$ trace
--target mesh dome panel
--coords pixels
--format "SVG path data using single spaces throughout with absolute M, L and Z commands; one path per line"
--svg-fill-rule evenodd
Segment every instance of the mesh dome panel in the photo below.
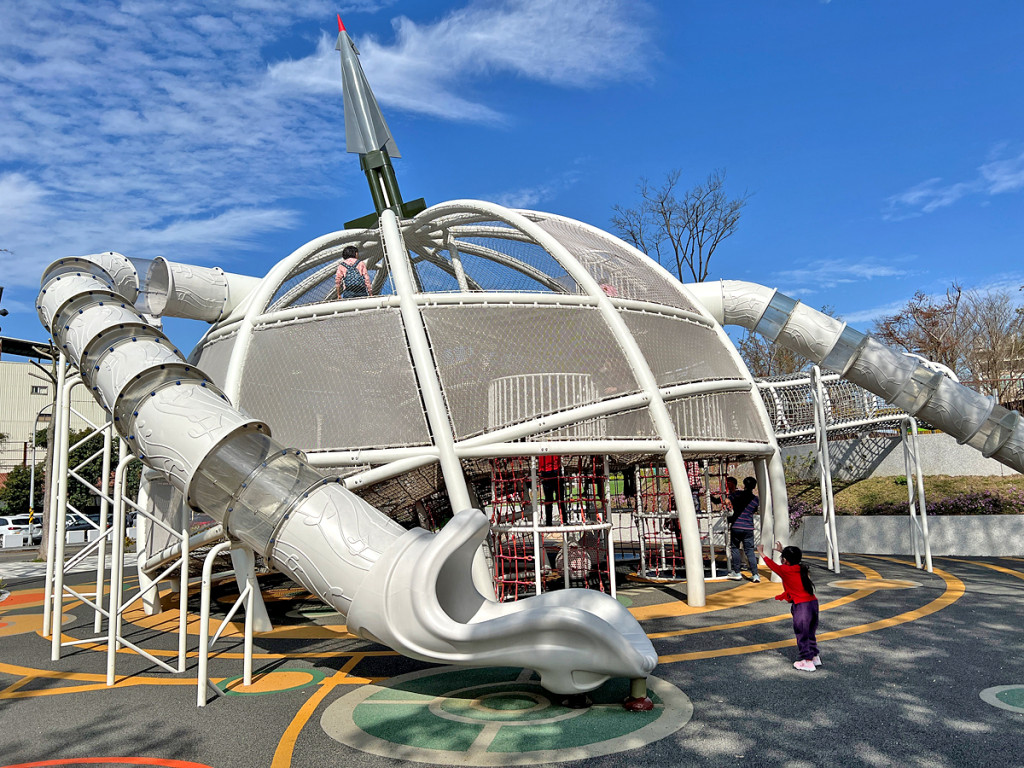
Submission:
M 642 351 L 658 382 L 661 387 L 702 380 L 742 378 L 746 377 L 712 328 L 684 319 L 642 312 L 622 311 L 622 316 Z
M 219 386 L 223 386 L 226 378 L 230 357 L 234 347 L 235 335 L 223 337 L 198 349 L 198 355 L 194 352 L 190 359 L 195 358 L 194 364 L 201 370 L 215 383 Z
M 336 299 L 335 274 L 345 244 L 337 244 L 326 248 L 305 259 L 281 282 L 267 306 L 268 311 L 320 303 Z M 360 259 L 366 261 L 374 295 L 387 295 L 395 293 L 382 257 L 383 252 L 379 242 L 370 241 L 360 246 Z
M 708 440 L 768 442 L 769 438 L 759 417 L 750 392 L 736 393 L 712 393 L 683 398 L 666 403 L 680 440 Z
M 603 398 L 637 391 L 638 387 L 629 367 L 597 309 L 582 307 L 564 308 L 540 306 L 473 306 L 451 307 L 437 306 L 424 308 L 423 313 L 456 435 L 460 439 L 505 425 L 501 423 L 488 424 L 491 382 L 501 378 L 543 374 L 584 374 L 592 380 L 589 386 L 567 387 L 552 393 L 548 399 L 525 399 L 508 412 L 513 413 L 519 421 L 596 401 Z
M 453 228 L 460 234 L 454 245 L 458 249 L 467 275 L 475 280 L 480 289 L 491 291 L 514 291 L 579 293 L 580 289 L 557 260 L 542 247 L 503 223 L 485 223 Z M 487 230 L 489 235 L 468 234 Z
M 614 238 L 597 234 L 578 223 L 559 219 L 549 219 L 538 213 L 536 224 L 552 235 L 576 257 L 598 283 L 611 286 L 618 297 L 643 301 L 650 301 L 697 312 L 697 308 L 674 283 L 655 270 Z
M 426 421 L 397 309 L 381 309 L 257 328 L 246 361 L 239 405 L 268 422 L 277 441 L 306 450 L 337 449 L 422 445 L 430 443 Z

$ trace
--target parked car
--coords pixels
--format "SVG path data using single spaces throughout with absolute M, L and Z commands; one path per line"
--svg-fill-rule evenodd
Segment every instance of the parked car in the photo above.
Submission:
M 41 541 L 42 535 L 42 527 L 38 517 L 30 524 L 28 515 L 17 515 L 15 516 L 0 516 L 0 536 L 7 534 L 20 534 L 33 544 L 37 544 Z
M 68 531 L 77 530 L 98 530 L 100 523 L 100 512 L 88 512 L 84 514 L 88 521 L 79 515 L 74 513 L 69 510 L 66 519 L 66 526 Z M 112 521 L 112 515 L 108 514 L 108 526 Z

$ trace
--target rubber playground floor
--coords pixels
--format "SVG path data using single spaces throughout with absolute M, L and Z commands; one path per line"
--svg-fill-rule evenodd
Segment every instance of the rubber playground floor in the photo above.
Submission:
M 93 640 L 93 611 L 76 599 L 65 601 L 64 639 L 86 641 L 50 661 L 50 641 L 41 637 L 42 580 L 29 569 L 0 565 L 9 595 L 0 604 L 0 766 L 175 766 L 179 768 L 304 768 L 308 766 L 480 765 L 653 766 L 896 766 L 1024 768 L 1024 558 L 935 559 L 934 574 L 917 569 L 909 558 L 845 555 L 840 576 L 825 570 L 819 557 L 809 559 L 822 610 L 818 637 L 823 665 L 814 673 L 794 670 L 795 648 L 787 606 L 772 599 L 781 587 L 768 581 L 710 581 L 707 607 L 692 610 L 685 604 L 685 585 L 621 583 L 619 597 L 638 617 L 661 657 L 649 687 L 657 707 L 650 713 L 626 713 L 619 706 L 629 683 L 613 680 L 593 694 L 593 707 L 569 710 L 544 691 L 528 669 L 457 669 L 419 663 L 346 634 L 342 618 L 279 576 L 264 582 L 275 631 L 257 636 L 253 686 L 242 688 L 241 635 L 236 626 L 215 646 L 209 673 L 224 694 L 196 708 L 197 598 L 191 598 L 187 672 L 170 675 L 127 647 L 118 651 L 117 684 L 105 686 L 105 640 Z M 174 663 L 178 615 L 176 607 L 152 618 L 135 611 L 124 626 L 128 640 Z M 234 582 L 219 584 L 215 602 L 223 613 L 234 600 Z M 69 577 L 84 592 L 94 577 L 83 573 Z

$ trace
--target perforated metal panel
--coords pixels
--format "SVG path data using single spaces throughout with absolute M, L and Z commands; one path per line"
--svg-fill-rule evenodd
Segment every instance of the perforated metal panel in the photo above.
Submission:
M 213 382 L 220 386 L 224 384 L 236 336 L 232 334 L 231 336 L 220 338 L 198 350 L 198 356 L 194 351 L 190 358 L 195 366 L 204 372 Z
M 660 386 L 665 386 L 702 380 L 746 378 L 746 374 L 739 367 L 712 328 L 684 319 L 642 312 L 622 311 L 622 316 L 641 349 Z
M 597 309 L 577 307 L 571 308 L 526 306 L 424 307 L 423 314 L 457 437 L 464 438 L 505 424 L 488 424 L 491 382 L 507 377 L 546 374 L 584 374 L 590 376 L 593 386 L 566 393 L 556 401 L 535 401 L 533 406 L 526 402 L 516 412 L 517 420 L 523 420 L 542 415 L 551 402 L 557 402 L 561 410 L 617 395 L 637 391 L 638 387 L 626 361 Z
M 308 450 L 421 445 L 429 444 L 429 435 L 398 310 L 382 309 L 327 317 L 322 319 L 256 328 L 247 358 L 240 399 L 243 408 L 269 423 L 278 442 Z
M 666 403 L 679 439 L 751 441 L 767 443 L 769 438 L 758 415 L 751 393 L 712 393 L 683 398 Z
M 596 281 L 611 288 L 605 288 L 607 294 L 630 299 L 656 302 L 679 308 L 696 311 L 695 305 L 676 288 L 676 284 L 665 277 L 635 255 L 620 241 L 610 236 L 603 236 L 589 230 L 577 223 L 556 219 L 549 219 L 538 213 L 538 225 L 552 235 L 576 257 Z

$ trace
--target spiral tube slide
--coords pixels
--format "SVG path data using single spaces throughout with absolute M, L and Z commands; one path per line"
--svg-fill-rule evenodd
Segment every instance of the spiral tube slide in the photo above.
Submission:
M 308 465 L 302 452 L 275 444 L 265 423 L 246 417 L 135 308 L 135 302 L 154 310 L 161 294 L 138 275 L 153 267 L 110 252 L 54 262 L 44 273 L 37 306 L 41 321 L 75 366 L 134 453 L 182 493 L 192 508 L 202 510 L 288 575 L 348 617 L 350 630 L 417 659 L 453 664 L 522 666 L 539 671 L 543 685 L 557 694 L 589 692 L 611 677 L 645 678 L 658 662 L 652 645 L 630 613 L 610 596 L 581 589 L 547 594 L 514 604 L 498 604 L 475 588 L 471 575 L 473 559 L 487 533 L 487 518 L 478 510 L 461 511 L 439 535 L 404 529 L 339 484 L 338 478 L 324 478 Z
M 686 285 L 689 292 L 702 303 L 720 323 L 737 325 L 759 333 L 768 339 L 831 370 L 911 414 L 924 420 L 966 444 L 1018 471 L 1024 471 L 1024 431 L 1021 427 L 1019 413 L 1005 409 L 994 399 L 963 386 L 919 360 L 893 351 L 872 337 L 851 328 L 844 323 L 765 286 L 740 280 Z

